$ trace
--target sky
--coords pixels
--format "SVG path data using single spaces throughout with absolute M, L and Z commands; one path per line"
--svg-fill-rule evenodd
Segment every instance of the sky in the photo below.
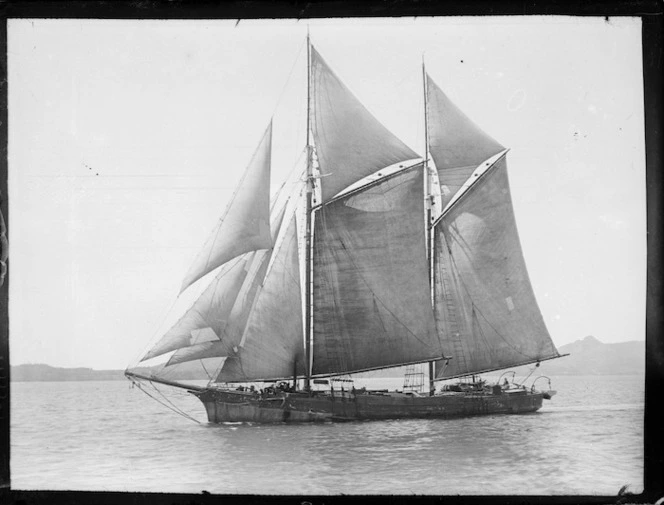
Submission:
M 82 20 L 10 19 L 8 25 L 9 130 L 10 356 L 12 364 L 43 363 L 64 367 L 125 368 L 203 288 L 205 279 L 178 299 L 180 282 L 222 212 L 269 121 L 274 118 L 273 189 L 300 163 L 306 133 L 306 22 L 289 21 Z M 518 229 L 533 288 L 554 343 L 558 346 L 592 335 L 606 343 L 645 339 L 646 231 L 644 130 L 640 22 L 637 18 L 516 17 L 309 20 L 312 43 L 351 90 L 383 124 L 418 153 L 423 153 L 422 59 L 431 77 L 470 118 L 509 150 L 508 169 Z

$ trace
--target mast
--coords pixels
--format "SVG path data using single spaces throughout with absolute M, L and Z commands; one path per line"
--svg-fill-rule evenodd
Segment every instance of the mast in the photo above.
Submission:
M 311 124 L 311 47 L 309 31 L 307 31 L 307 111 L 306 152 L 307 159 L 306 174 L 306 202 L 305 225 L 305 374 L 305 391 L 310 391 L 311 367 L 311 298 L 312 294 L 311 285 L 311 276 L 312 260 L 311 249 L 312 245 L 311 234 L 312 196 L 313 190 L 313 169 L 312 150 L 310 134 Z
M 425 204 L 426 226 L 425 225 L 427 257 L 429 268 L 430 293 L 432 306 L 434 306 L 435 302 L 433 257 L 432 226 L 432 214 L 431 209 L 432 203 L 431 186 L 431 182 L 428 165 L 429 152 L 428 131 L 427 85 L 424 55 L 422 55 L 423 95 L 424 93 L 424 137 L 425 141 L 424 158 L 424 188 Z M 433 396 L 435 389 L 435 360 L 429 361 L 429 395 Z

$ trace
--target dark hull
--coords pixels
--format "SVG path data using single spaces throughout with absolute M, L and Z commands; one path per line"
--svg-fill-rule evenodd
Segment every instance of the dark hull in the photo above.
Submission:
M 255 422 L 260 423 L 283 422 L 308 422 L 419 418 L 450 418 L 500 414 L 515 414 L 533 412 L 541 408 L 545 393 L 522 390 L 497 394 L 486 392 L 447 392 L 433 396 L 421 396 L 399 393 L 371 393 L 338 395 L 332 396 L 328 394 L 284 393 L 267 396 L 243 392 L 208 389 L 202 392 L 194 392 L 205 406 L 209 421 L 213 423 L 232 422 Z

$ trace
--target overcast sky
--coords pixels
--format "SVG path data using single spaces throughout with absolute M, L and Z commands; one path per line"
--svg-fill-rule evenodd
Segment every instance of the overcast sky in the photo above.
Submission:
M 274 186 L 295 166 L 304 145 L 306 109 L 305 22 L 289 21 L 205 21 L 13 20 L 8 21 L 9 131 L 10 348 L 12 364 L 30 363 L 124 369 L 175 312 L 190 302 L 186 297 L 174 304 L 184 274 L 223 210 L 267 123 L 274 114 Z M 510 150 L 508 167 L 517 222 L 532 284 L 549 331 L 558 347 L 591 334 L 605 342 L 644 340 L 646 259 L 645 172 L 640 19 L 532 17 L 528 18 L 450 18 L 310 21 L 312 42 L 347 85 L 387 127 L 419 153 L 423 152 L 422 53 L 431 77 L 479 125 Z

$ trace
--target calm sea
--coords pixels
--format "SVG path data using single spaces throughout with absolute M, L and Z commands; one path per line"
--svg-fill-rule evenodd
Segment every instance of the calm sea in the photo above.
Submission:
M 643 488 L 643 442 L 644 384 L 642 376 L 553 377 L 553 387 L 559 393 L 537 413 L 452 420 L 399 420 L 307 425 L 208 425 L 202 404 L 184 391 L 164 389 L 171 401 L 194 416 L 200 423 L 179 416 L 123 381 L 89 382 L 11 383 L 11 483 L 13 489 L 135 491 L 288 494 L 588 494 L 616 495 L 621 486 L 630 484 L 629 491 L 639 493 Z M 401 380 L 371 379 L 371 386 L 400 386 Z

